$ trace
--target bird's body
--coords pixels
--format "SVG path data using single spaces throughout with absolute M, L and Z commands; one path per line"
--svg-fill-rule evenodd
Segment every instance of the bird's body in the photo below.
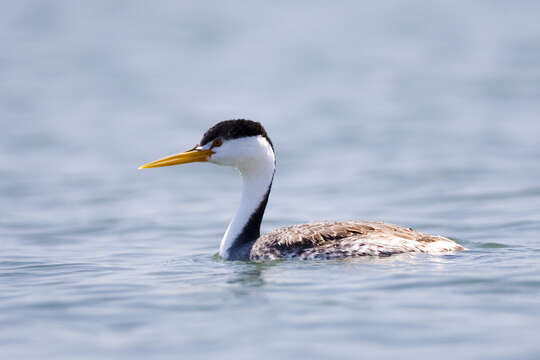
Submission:
M 411 229 L 380 222 L 348 221 L 310 223 L 279 228 L 260 237 L 260 227 L 272 185 L 275 169 L 275 157 L 273 145 L 265 130 L 259 123 L 248 120 L 230 120 L 218 123 L 205 133 L 199 145 L 184 153 L 169 156 L 142 166 L 141 168 L 168 166 L 192 162 L 208 162 L 237 168 L 243 177 L 243 189 L 239 207 L 223 237 L 220 246 L 220 255 L 227 260 L 245 260 L 260 261 L 282 259 L 331 259 L 361 256 L 385 256 L 404 253 L 423 253 L 438 254 L 462 250 L 462 246 L 444 237 L 427 235 Z
M 405 228 L 382 222 L 354 221 L 341 221 L 339 222 L 323 222 L 295 225 L 279 228 L 261 236 L 255 241 L 250 253 L 250 260 L 257 261 L 284 259 L 332 259 L 363 256 L 386 256 L 403 253 L 422 253 L 439 254 L 464 249 L 452 240 L 443 237 L 427 235 L 409 228 Z

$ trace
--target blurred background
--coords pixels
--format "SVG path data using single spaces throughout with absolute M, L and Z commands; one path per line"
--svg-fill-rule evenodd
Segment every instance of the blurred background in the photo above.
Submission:
M 0 343 L 10 357 L 90 358 L 107 356 L 134 358 L 146 356 L 204 358 L 221 355 L 239 358 L 290 356 L 355 358 L 361 345 L 364 354 L 380 358 L 425 355 L 536 358 L 540 350 L 535 338 L 539 329 L 540 133 L 540 3 L 536 1 L 341 1 L 212 2 L 164 1 L 29 1 L 3 2 L 0 22 Z M 234 170 L 202 164 L 137 172 L 138 165 L 192 147 L 213 123 L 235 117 L 261 121 L 276 146 L 278 168 L 263 229 L 315 220 L 359 219 L 382 220 L 455 238 L 471 251 L 446 257 L 374 262 L 287 264 L 266 267 L 224 262 L 213 256 L 239 198 L 240 181 Z

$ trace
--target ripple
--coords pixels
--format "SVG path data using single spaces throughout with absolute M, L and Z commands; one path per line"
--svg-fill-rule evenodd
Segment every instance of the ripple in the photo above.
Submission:
M 368 8 L 362 3 L 275 2 L 210 5 L 204 2 L 95 2 L 3 3 L 0 99 L 0 208 L 0 345 L 3 359 L 154 358 L 212 359 L 335 358 L 528 359 L 539 355 L 538 328 L 540 321 L 540 165 L 538 70 L 540 66 L 540 2 L 490 2 L 489 12 L 483 2 L 372 2 Z M 423 254 L 327 261 L 279 261 L 263 264 L 224 261 L 215 253 L 238 200 L 241 181 L 233 170 L 197 164 L 140 172 L 135 169 L 147 159 L 181 150 L 196 142 L 211 122 L 231 116 L 253 116 L 264 123 L 277 149 L 277 171 L 263 229 L 323 219 L 361 219 L 386 221 L 454 237 L 469 250 L 437 257 Z
M 481 244 L 477 244 L 476 247 L 479 248 L 491 249 L 492 248 L 509 248 L 514 246 L 498 243 L 483 243 Z

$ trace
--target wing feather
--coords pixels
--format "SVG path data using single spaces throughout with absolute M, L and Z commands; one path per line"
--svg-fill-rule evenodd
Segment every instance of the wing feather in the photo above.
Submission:
M 462 246 L 449 239 L 439 236 L 427 235 L 409 228 L 404 228 L 391 224 L 380 222 L 349 221 L 341 222 L 323 222 L 295 225 L 279 228 L 260 237 L 255 243 L 251 251 L 251 260 L 269 260 L 283 258 L 324 259 L 371 255 L 372 256 L 386 256 L 394 254 L 409 252 L 440 253 L 463 250 Z

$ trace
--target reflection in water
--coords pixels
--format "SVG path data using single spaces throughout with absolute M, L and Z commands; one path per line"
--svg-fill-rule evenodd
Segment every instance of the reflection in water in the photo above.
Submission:
M 276 263 L 262 263 L 246 262 L 242 262 L 239 264 L 235 264 L 235 267 L 231 276 L 227 281 L 228 284 L 233 284 L 242 285 L 242 287 L 262 287 L 265 283 L 263 276 L 263 272 L 268 269 L 276 265 Z

